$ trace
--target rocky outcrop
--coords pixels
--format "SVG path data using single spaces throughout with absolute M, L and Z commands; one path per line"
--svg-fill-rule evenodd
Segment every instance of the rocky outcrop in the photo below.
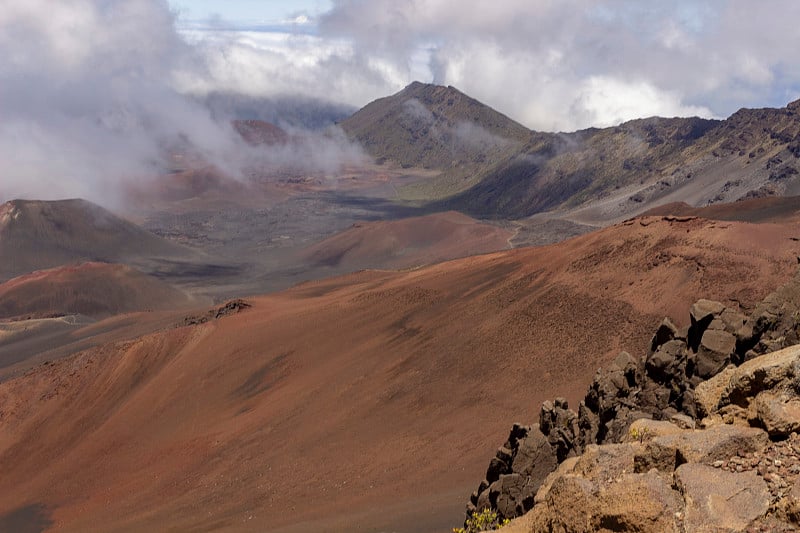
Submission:
M 681 329 L 667 318 L 658 326 L 647 353 L 635 358 L 624 351 L 606 368 L 598 371 L 576 413 L 563 397 L 543 403 L 537 426 L 514 425 L 508 440 L 491 462 L 485 478 L 467 506 L 467 515 L 488 506 L 505 518 L 514 518 L 533 510 L 532 531 L 726 531 L 739 531 L 748 524 L 764 527 L 789 527 L 800 520 L 800 486 L 794 500 L 787 485 L 778 493 L 772 491 L 770 471 L 729 478 L 753 469 L 716 470 L 749 453 L 753 463 L 774 444 L 769 440 L 793 438 L 800 429 L 800 347 L 774 352 L 797 343 L 800 330 L 800 275 L 765 299 L 749 317 L 716 301 L 700 300 L 690 307 L 690 326 Z M 701 523 L 713 524 L 713 529 L 702 529 Z M 723 501 L 713 494 L 726 495 Z
M 526 426 L 515 424 L 512 428 L 508 440 L 497 452 L 495 457 L 491 460 L 484 479 L 477 490 L 472 495 L 466 511 L 470 516 L 475 510 L 489 507 L 495 509 L 504 517 L 512 517 L 521 516 L 533 507 L 534 497 L 542 482 L 558 466 L 557 453 L 550 441 L 540 430 L 538 425 Z
M 767 513 L 770 501 L 769 494 L 765 481 L 753 472 L 741 473 L 725 472 L 703 464 L 683 464 L 674 473 L 675 486 L 683 497 L 685 510 L 683 514 L 685 529 L 689 531 L 741 531 Z
M 185 326 L 202 324 L 212 320 L 216 320 L 231 314 L 235 314 L 251 307 L 252 305 L 241 299 L 234 299 L 217 308 L 208 310 L 204 315 L 193 315 L 184 317 L 184 318 L 180 326 Z
M 535 498 L 535 505 L 522 522 L 526 532 L 580 532 L 603 531 L 653 533 L 660 532 L 737 532 L 796 531 L 800 522 L 800 436 L 794 432 L 785 440 L 772 442 L 764 429 L 739 424 L 725 424 L 712 417 L 705 421 L 712 425 L 703 429 L 683 429 L 672 422 L 638 423 L 634 426 L 640 430 L 652 427 L 655 437 L 642 430 L 641 436 L 619 444 L 589 445 L 583 455 L 566 460 L 545 480 Z M 796 359 L 800 365 L 800 350 Z

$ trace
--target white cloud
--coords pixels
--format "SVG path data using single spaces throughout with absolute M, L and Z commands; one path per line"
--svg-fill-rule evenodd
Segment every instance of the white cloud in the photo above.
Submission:
M 602 127 L 612 126 L 632 117 L 660 116 L 664 117 L 685 116 L 697 116 L 709 118 L 713 115 L 709 109 L 699 106 L 691 106 L 683 104 L 678 95 L 658 89 L 647 82 L 625 82 L 609 77 L 593 76 L 583 82 L 573 96 L 574 102 L 572 114 L 582 122 Z
M 800 41 L 793 28 L 794 15 L 800 15 L 800 4 L 782 0 L 767 10 L 741 0 L 657 3 L 634 0 L 508 0 L 490 5 L 480 0 L 422 0 L 399 2 L 387 0 L 339 0 L 331 11 L 319 16 L 319 35 L 299 37 L 233 34 L 223 47 L 211 31 L 206 35 L 212 74 L 196 86 L 208 91 L 218 86 L 256 92 L 299 90 L 314 96 L 325 96 L 356 106 L 396 91 L 415 79 L 453 85 L 536 130 L 571 130 L 660 114 L 679 115 L 723 116 L 744 105 L 783 105 L 777 98 L 796 92 L 800 79 L 795 53 Z
M 302 74 L 308 66 L 301 63 L 310 56 L 296 43 L 278 43 L 272 53 L 257 36 L 236 35 L 233 46 L 194 45 L 186 42 L 176 30 L 174 17 L 163 0 L 25 0 L 0 0 L 0 83 L 0 158 L 3 168 L 0 183 L 0 201 L 16 197 L 58 198 L 75 195 L 106 203 L 118 202 L 125 183 L 156 177 L 170 149 L 187 146 L 236 177 L 254 166 L 266 168 L 285 164 L 298 149 L 311 168 L 327 170 L 338 161 L 359 156 L 357 152 L 338 139 L 305 136 L 298 146 L 269 151 L 251 149 L 235 134 L 226 116 L 216 121 L 202 104 L 183 93 L 183 84 L 216 76 L 215 86 L 225 88 L 249 87 L 255 92 L 267 92 L 276 86 L 287 92 L 294 91 L 293 85 L 318 86 L 314 79 Z M 271 62 L 273 70 L 247 70 L 246 65 L 260 63 L 271 54 L 281 60 Z M 223 69 L 226 63 L 246 66 L 232 75 Z M 300 74 L 291 80 L 283 77 L 280 68 Z M 342 52 L 334 47 L 322 62 Z
M 112 3 L 89 0 L 66 0 L 58 2 L 32 0 L 24 2 L 0 1 L 0 56 L 11 59 L 0 63 L 0 160 L 4 164 L 0 199 L 21 196 L 58 197 L 79 195 L 95 199 L 112 199 L 122 182 L 155 174 L 155 165 L 169 145 L 183 138 L 214 161 L 225 162 L 236 145 L 231 129 L 212 122 L 207 112 L 170 88 L 171 72 L 192 62 L 191 52 L 174 30 L 172 15 L 162 2 L 147 0 L 122 0 Z
M 322 34 L 352 41 L 357 53 L 395 63 L 400 72 L 414 53 L 432 46 L 431 64 L 436 82 L 454 85 L 535 129 L 574 129 L 658 114 L 694 114 L 724 116 L 742 106 L 783 105 L 782 97 L 800 88 L 800 63 L 796 58 L 800 37 L 794 26 L 800 14 L 800 4 L 791 0 L 774 0 L 766 6 L 742 0 L 690 1 L 663 2 L 632 0 L 509 0 L 489 4 L 479 0 L 417 0 L 412 2 L 341 0 L 320 20 Z
M 186 139 L 209 158 L 234 168 L 240 165 L 241 149 L 227 124 L 214 122 L 205 108 L 186 96 L 225 90 L 254 97 L 305 96 L 361 106 L 417 80 L 453 85 L 530 127 L 541 130 L 570 130 L 652 115 L 726 115 L 743 106 L 782 105 L 800 93 L 800 34 L 795 27 L 800 15 L 800 1 L 772 0 L 768 7 L 745 0 L 721 0 L 660 2 L 635 0 L 511 0 L 489 3 L 482 0 L 338 0 L 330 11 L 264 31 L 230 31 L 235 25 L 219 23 L 180 32 L 165 0 L 0 0 L 0 159 L 4 167 L 0 199 L 16 195 L 84 195 L 97 199 L 127 180 L 153 174 L 153 163 L 175 139 Z
M 207 29 L 183 32 L 185 36 L 201 54 L 205 63 L 204 70 L 185 71 L 179 75 L 178 84 L 181 91 L 200 94 L 216 91 L 227 91 L 265 97 L 295 94 L 334 101 L 360 107 L 374 99 L 397 91 L 415 79 L 430 79 L 431 73 L 427 63 L 429 54 L 424 50 L 416 50 L 409 58 L 409 65 L 402 65 L 379 56 L 360 53 L 349 39 L 327 38 L 305 34 L 240 31 L 219 31 Z

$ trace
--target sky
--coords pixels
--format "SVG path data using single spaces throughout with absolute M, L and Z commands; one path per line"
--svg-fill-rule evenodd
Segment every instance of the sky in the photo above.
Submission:
M 649 116 L 696 116 L 724 118 L 742 107 L 779 107 L 800 97 L 800 31 L 800 2 L 791 0 L 503 0 L 109 0 L 0 0 L 0 198 L 80 196 L 108 200 L 122 185 L 154 175 L 166 148 L 187 144 L 235 176 L 253 161 L 224 117 L 213 116 L 202 101 L 210 94 L 230 93 L 256 102 L 322 101 L 358 108 L 377 98 L 395 93 L 414 80 L 453 86 L 532 128 L 543 131 L 568 131 Z M 322 167 L 359 151 L 339 137 L 334 145 L 310 152 L 327 154 L 315 166 Z M 291 158 L 292 153 L 275 154 L 274 159 Z
M 200 22 L 217 17 L 230 21 L 235 21 L 247 23 L 265 23 L 272 24 L 291 20 L 302 14 L 313 16 L 318 15 L 332 8 L 332 2 L 328 0 L 186 0 L 170 0 L 170 5 L 173 10 L 177 10 L 183 18 Z
M 795 57 L 800 39 L 794 23 L 800 13 L 800 3 L 793 0 L 673 0 L 497 0 L 345 0 L 257 1 L 171 0 L 184 35 L 208 43 L 226 34 L 225 45 L 216 40 L 216 50 L 225 49 L 224 59 L 208 54 L 212 78 L 188 80 L 183 90 L 203 92 L 221 87 L 265 95 L 300 90 L 312 96 L 334 99 L 356 107 L 397 91 L 414 80 L 452 85 L 534 129 L 567 131 L 594 126 L 607 126 L 643 116 L 697 116 L 723 118 L 743 107 L 781 106 L 800 96 L 800 62 Z

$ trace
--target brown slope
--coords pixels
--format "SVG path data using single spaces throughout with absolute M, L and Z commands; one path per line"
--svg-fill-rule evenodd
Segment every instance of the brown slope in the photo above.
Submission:
M 240 182 L 226 175 L 218 169 L 212 166 L 182 169 L 160 177 L 155 183 L 146 183 L 137 190 L 131 190 L 129 194 L 139 202 L 147 202 L 154 205 L 158 205 L 164 202 L 179 202 L 199 198 L 220 199 L 246 197 L 247 193 L 245 186 Z
M 284 130 L 273 124 L 260 120 L 233 120 L 232 125 L 236 132 L 248 143 L 254 146 L 263 145 L 285 144 L 289 139 L 288 135 Z
M 367 268 L 399 269 L 510 248 L 509 239 L 514 235 L 510 231 L 478 221 L 458 212 L 446 212 L 397 220 L 359 223 L 304 250 L 299 257 L 301 261 L 314 267 L 327 267 L 340 271 L 351 271 Z
M 20 317 L 35 318 L 80 314 L 95 318 L 100 318 L 127 312 L 172 309 L 178 309 L 200 303 L 185 293 L 163 282 L 124 265 L 103 263 L 84 263 L 38 271 L 12 279 L 0 285 L 0 318 Z
M 719 122 L 694 118 L 664 118 L 654 117 L 627 122 L 616 127 L 600 129 L 594 128 L 567 134 L 534 133 L 525 147 L 520 152 L 494 162 L 493 166 L 485 170 L 478 184 L 447 201 L 446 205 L 473 214 L 503 218 L 517 218 L 564 206 L 576 206 L 618 193 L 620 188 L 635 185 L 625 198 L 650 185 L 656 176 L 663 177 L 664 168 L 673 165 L 684 149 L 691 146 Z M 628 210 L 638 206 L 630 205 L 621 207 Z
M 796 220 L 800 214 L 800 197 L 796 196 L 780 197 L 758 198 L 729 203 L 723 203 L 702 207 L 693 207 L 683 202 L 675 202 L 662 205 L 649 210 L 643 215 L 656 216 L 674 215 L 695 216 L 717 220 L 741 221 L 758 223 L 763 222 L 785 222 Z
M 434 178 L 399 189 L 401 199 L 436 202 L 437 209 L 453 209 L 481 217 L 520 218 L 550 210 L 580 210 L 577 220 L 589 224 L 606 224 L 638 214 L 660 203 L 682 201 L 698 206 L 750 197 L 800 195 L 800 100 L 778 109 L 742 109 L 724 120 L 649 117 L 606 128 L 592 128 L 572 133 L 533 132 L 451 87 L 413 83 L 398 93 L 371 103 L 340 124 L 375 157 L 408 166 L 420 166 L 444 171 Z
M 52 531 L 263 530 L 304 531 L 440 531 L 459 522 L 476 474 L 505 436 L 509 419 L 529 420 L 542 400 L 565 392 L 573 400 L 583 393 L 595 370 L 623 348 L 641 354 L 664 313 L 684 324 L 687 305 L 700 296 L 749 307 L 794 274 L 797 226 L 648 218 L 629 222 L 551 246 L 508 251 L 449 262 L 407 272 L 367 272 L 299 286 L 289 291 L 255 299 L 253 308 L 237 316 L 192 328 L 182 328 L 88 351 L 0 384 L 0 524 L 11 513 L 37 515 L 40 521 L 52 521 Z
M 580 220 L 586 223 L 605 223 L 641 213 L 660 203 L 681 201 L 697 206 L 755 196 L 776 195 L 795 195 L 800 193 L 800 104 L 799 100 L 779 109 L 743 109 L 722 121 L 693 118 L 650 118 L 631 121 L 615 127 L 586 130 L 568 134 L 535 133 L 523 149 L 483 169 L 473 186 L 442 203 L 444 207 L 486 217 L 517 218 L 548 210 L 582 208 Z
M 184 260 L 195 256 L 193 251 L 165 240 L 115 215 L 101 207 L 84 200 L 74 200 L 46 201 L 12 200 L 0 206 L 0 281 L 22 274 L 78 261 L 98 261 L 144 265 L 151 263 L 153 259 Z

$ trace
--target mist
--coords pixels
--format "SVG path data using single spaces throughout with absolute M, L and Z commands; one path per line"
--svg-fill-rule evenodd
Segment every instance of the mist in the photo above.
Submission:
M 795 29 L 800 4 L 790 0 L 775 0 L 766 7 L 742 0 L 651 2 L 628 0 L 511 0 L 490 5 L 476 0 L 422 0 L 413 2 L 338 0 L 301 30 L 260 31 L 210 22 L 186 26 L 163 0 L 0 0 L 0 201 L 16 197 L 43 198 L 83 197 L 112 206 L 124 201 L 125 186 L 153 180 L 166 169 L 170 151 L 188 149 L 235 179 L 248 179 L 254 169 L 293 166 L 324 174 L 365 156 L 340 133 L 319 133 L 370 101 L 397 92 L 414 80 L 452 85 L 536 131 L 570 131 L 593 126 L 608 126 L 647 115 L 725 117 L 740 107 L 781 106 L 800 96 L 800 67 L 796 59 L 800 35 Z M 255 148 L 244 143 L 231 126 L 230 119 L 262 119 L 292 130 L 293 146 Z M 473 140 L 479 134 L 463 126 L 455 135 Z
M 791 0 L 779 0 L 757 4 L 743 0 L 644 2 L 637 0 L 509 0 L 489 5 L 478 0 L 425 0 L 414 2 L 335 0 L 333 9 L 320 17 L 320 33 L 330 38 L 348 39 L 352 46 L 352 57 L 367 57 L 372 64 L 388 64 L 396 71 L 415 71 L 421 49 L 427 52 L 430 77 L 437 84 L 452 85 L 537 131 L 572 131 L 583 128 L 611 126 L 630 119 L 652 116 L 678 116 L 725 117 L 742 107 L 782 106 L 800 96 L 800 70 L 796 57 L 800 36 L 795 30 L 800 4 Z
M 286 129 L 295 129 L 317 131 L 332 126 L 353 114 L 359 108 L 349 105 L 325 100 L 309 96 L 282 94 L 271 96 L 250 95 L 233 92 L 211 92 L 197 97 L 198 101 L 211 112 L 211 116 L 217 120 L 240 119 L 253 119 L 265 121 Z
M 28 1 L 0 0 L 0 111 L 0 202 L 15 198 L 55 199 L 81 197 L 112 207 L 127 201 L 124 192 L 131 183 L 141 187 L 167 171 L 170 153 L 188 150 L 233 178 L 244 179 L 255 168 L 263 173 L 286 167 L 312 172 L 334 172 L 339 165 L 363 159 L 363 152 L 334 130 L 323 133 L 304 131 L 326 127 L 326 118 L 309 119 L 316 108 L 325 116 L 340 118 L 346 108 L 319 102 L 304 115 L 300 110 L 308 100 L 299 100 L 283 124 L 294 129 L 290 143 L 273 148 L 248 146 L 231 126 L 231 118 L 265 118 L 256 113 L 249 117 L 242 105 L 229 105 L 235 98 L 202 98 L 180 89 L 180 80 L 208 76 L 207 51 L 185 40 L 176 29 L 176 18 L 164 0 L 98 0 Z M 268 118 L 279 121 L 278 104 L 272 106 Z M 264 101 L 250 100 L 251 110 Z

